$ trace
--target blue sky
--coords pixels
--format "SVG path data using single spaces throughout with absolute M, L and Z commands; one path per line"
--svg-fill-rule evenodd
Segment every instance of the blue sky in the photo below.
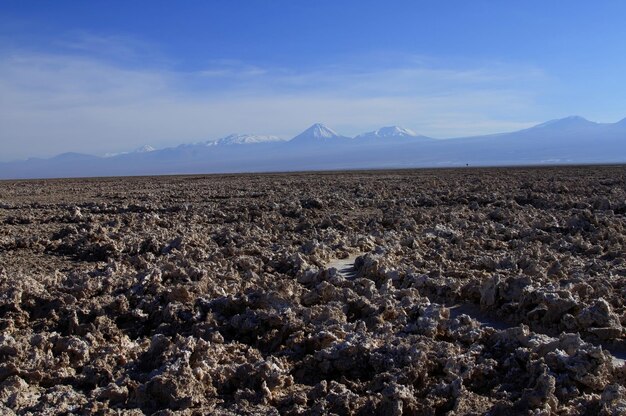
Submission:
M 441 138 L 515 130 L 575 113 L 596 121 L 613 122 L 626 117 L 626 2 L 550 1 L 281 1 L 46 1 L 4 0 L 0 6 L 0 160 L 52 155 L 70 150 L 96 154 L 128 150 L 146 144 L 160 147 L 221 137 L 234 132 L 268 134 L 291 137 L 314 122 L 324 122 L 347 136 L 387 125 L 402 125 L 423 134 Z

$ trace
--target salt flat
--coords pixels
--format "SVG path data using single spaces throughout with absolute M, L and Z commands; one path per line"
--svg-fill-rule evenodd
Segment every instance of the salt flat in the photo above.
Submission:
M 333 172 L 286 174 L 144 177 L 0 182 L 0 410 L 4 413 L 82 413 L 128 411 L 151 413 L 166 409 L 214 414 L 253 413 L 419 414 L 619 413 L 624 386 L 624 341 L 626 273 L 626 167 L 576 167 Z

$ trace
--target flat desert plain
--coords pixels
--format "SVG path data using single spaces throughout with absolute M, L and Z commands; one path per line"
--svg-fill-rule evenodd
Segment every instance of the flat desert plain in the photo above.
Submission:
M 115 178 L 0 182 L 0 414 L 228 414 L 528 415 L 617 415 L 626 413 L 626 368 L 624 364 L 626 312 L 626 166 L 581 166 L 567 167 L 431 170 Z

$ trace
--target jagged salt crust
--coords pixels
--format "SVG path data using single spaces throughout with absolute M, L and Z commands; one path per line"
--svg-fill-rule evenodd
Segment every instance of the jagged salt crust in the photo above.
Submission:
M 102 413 L 157 414 L 452 414 L 624 414 L 626 410 L 625 369 L 604 347 L 620 351 L 624 341 L 626 169 L 586 168 L 424 171 L 323 174 L 140 178 L 0 183 L 0 412 L 4 414 Z M 450 312 L 461 303 L 508 324 L 505 329 L 484 326 L 470 314 Z M 336 258 L 355 258 L 353 273 L 346 273 L 329 266 Z

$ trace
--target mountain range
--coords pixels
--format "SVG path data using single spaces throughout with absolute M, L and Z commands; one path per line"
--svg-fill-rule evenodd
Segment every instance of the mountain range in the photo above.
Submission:
M 290 140 L 284 140 L 278 137 L 244 134 L 235 134 L 219 139 L 160 149 L 155 149 L 147 145 L 133 151 L 106 155 L 102 157 L 77 153 L 64 153 L 48 159 L 34 158 L 18 161 L 0 163 L 0 179 L 105 176 L 254 172 L 356 169 L 462 166 L 490 166 L 556 164 L 626 163 L 626 119 L 613 123 L 598 123 L 576 116 L 546 122 L 524 130 L 490 135 L 441 139 L 430 138 L 398 126 L 385 127 L 353 137 L 344 136 L 320 123 L 315 124 Z

